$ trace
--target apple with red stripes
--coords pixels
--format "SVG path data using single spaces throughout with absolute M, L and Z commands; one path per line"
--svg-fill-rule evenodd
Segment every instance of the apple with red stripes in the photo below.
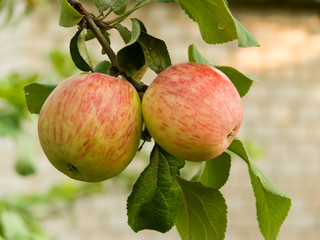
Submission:
M 70 77 L 59 84 L 49 96 L 46 100 L 39 114 L 38 127 L 38 133 L 41 145 L 48 159 L 58 170 L 74 179 L 89 182 L 96 182 L 108 179 L 120 173 L 131 161 L 134 157 L 138 149 L 140 140 L 142 125 L 141 102 L 138 94 L 134 87 L 125 80 L 99 73 L 88 73 Z
M 145 124 L 150 134 L 161 147 L 169 153 L 178 158 L 193 161 L 203 161 L 212 159 L 216 157 L 226 150 L 237 134 L 241 124 L 243 116 L 243 109 L 240 96 L 236 88 L 226 75 L 214 67 L 200 63 L 184 63 L 170 66 L 160 73 L 149 86 L 143 97 L 142 104 L 142 111 Z

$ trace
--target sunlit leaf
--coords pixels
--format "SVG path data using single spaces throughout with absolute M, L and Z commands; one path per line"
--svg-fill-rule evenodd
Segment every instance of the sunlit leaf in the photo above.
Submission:
M 204 186 L 209 187 L 216 189 L 220 189 L 226 182 L 228 179 L 230 171 L 231 163 L 231 156 L 227 153 L 222 153 L 222 154 L 215 158 L 211 160 L 206 161 L 203 166 L 197 174 L 192 180 L 201 182 Z
M 262 172 L 253 162 L 251 162 L 246 150 L 243 144 L 239 139 L 235 139 L 231 144 L 228 149 L 236 154 L 240 157 L 248 164 L 248 168 L 251 181 L 256 200 L 257 219 L 258 219 L 260 231 L 266 240 L 275 240 L 279 232 L 281 226 L 287 216 L 291 206 L 291 199 L 289 198 L 276 187 Z
M 83 31 L 82 29 L 78 31 L 77 32 L 71 40 L 70 43 L 70 52 L 72 59 L 75 64 L 80 70 L 88 72 L 89 71 L 93 71 L 93 69 L 91 61 L 86 47 L 85 38 L 85 28 Z
M 63 27 L 72 27 L 76 25 L 81 21 L 84 16 L 81 14 L 70 5 L 67 0 L 59 0 L 60 2 L 61 7 L 59 21 L 59 25 Z
M 57 85 L 41 84 L 37 83 L 33 83 L 24 87 L 25 95 L 28 108 L 31 114 L 32 113 L 39 114 L 40 110 L 41 110 L 42 106 L 47 98 Z
M 110 7 L 112 0 L 94 0 L 94 3 L 98 10 L 101 14 Z
M 176 226 L 182 240 L 220 240 L 224 239 L 226 230 L 227 220 L 227 208 L 224 197 L 222 195 L 218 190 L 204 186 L 200 183 L 185 180 L 177 176 L 177 180 L 182 191 L 182 199 L 176 221 Z
M 111 5 L 110 5 L 112 9 L 115 14 L 120 15 L 124 13 L 127 7 L 130 2 L 130 0 L 112 0 L 112 1 Z
M 167 67 L 171 65 L 171 61 L 170 56 L 168 50 L 164 41 L 154 37 L 142 31 L 138 40 L 139 44 L 140 44 L 144 53 L 146 62 L 150 69 L 157 73 L 157 74 L 164 70 Z
M 241 97 L 245 96 L 251 88 L 253 81 L 259 80 L 255 77 L 241 73 L 241 72 L 231 67 L 227 66 L 221 66 L 213 65 L 206 59 L 202 56 L 195 46 L 193 44 L 189 46 L 188 51 L 189 61 L 192 62 L 197 62 L 207 64 L 212 66 L 220 70 L 221 71 L 230 79 L 237 89 Z

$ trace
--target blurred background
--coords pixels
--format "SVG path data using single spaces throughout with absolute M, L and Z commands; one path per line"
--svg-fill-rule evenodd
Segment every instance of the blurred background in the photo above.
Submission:
M 319 1 L 305 0 L 229 0 L 229 5 L 233 14 L 259 42 L 262 47 L 239 49 L 236 42 L 220 45 L 209 45 L 203 42 L 197 25 L 186 16 L 176 4 L 152 4 L 131 15 L 144 21 L 150 34 L 166 41 L 173 63 L 188 61 L 187 48 L 192 43 L 212 64 L 232 66 L 244 73 L 259 77 L 259 82 L 255 82 L 248 95 L 243 98 L 244 120 L 238 136 L 247 143 L 252 158 L 269 179 L 292 199 L 292 208 L 279 233 L 278 240 L 318 240 L 320 235 L 320 32 Z M 59 10 L 58 1 L 40 0 L 1 0 L 0 5 L 0 218 L 1 229 L 6 229 L 7 239 L 24 239 L 32 232 L 33 239 L 80 240 L 94 239 L 98 240 L 131 239 L 175 240 L 180 239 L 175 228 L 165 234 L 149 231 L 134 233 L 127 224 L 126 209 L 126 199 L 136 178 L 148 162 L 148 155 L 152 145 L 148 143 L 124 172 L 115 178 L 99 184 L 86 184 L 70 180 L 52 167 L 42 152 L 37 137 L 36 122 L 37 116 L 29 114 L 26 109 L 22 87 L 32 82 L 57 83 L 77 72 L 68 53 L 69 41 L 76 31 L 76 27 L 68 29 L 58 26 Z M 228 224 L 226 240 L 253 240 L 262 239 L 256 218 L 255 201 L 251 186 L 246 164 L 238 158 L 233 159 L 229 181 L 222 189 L 228 205 Z M 90 41 L 89 50 L 95 62 L 103 59 L 99 45 L 94 41 Z M 117 51 L 124 45 L 118 36 L 112 37 L 112 48 Z M 149 71 L 143 80 L 150 83 L 155 75 Z M 90 9 L 91 1 L 81 1 Z M 130 28 L 130 21 L 125 22 Z

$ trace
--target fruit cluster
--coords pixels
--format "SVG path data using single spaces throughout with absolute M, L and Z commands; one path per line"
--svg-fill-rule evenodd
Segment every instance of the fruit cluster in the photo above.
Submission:
M 127 167 L 134 157 L 139 147 L 143 122 L 153 139 L 166 151 L 177 158 L 193 161 L 203 161 L 212 159 L 218 156 L 228 147 L 235 137 L 239 129 L 243 115 L 241 99 L 237 90 L 228 77 L 214 67 L 199 63 L 183 63 L 168 67 L 159 74 L 150 85 L 144 94 L 141 103 L 139 95 L 135 89 L 130 83 L 123 79 L 99 73 L 90 73 L 73 76 L 62 82 L 48 97 L 41 110 L 38 123 L 38 132 L 41 145 L 49 161 L 60 171 L 74 179 L 91 182 L 106 180 L 118 174 Z

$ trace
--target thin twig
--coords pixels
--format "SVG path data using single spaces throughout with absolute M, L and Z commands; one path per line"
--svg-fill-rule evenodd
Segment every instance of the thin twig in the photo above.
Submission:
M 83 15 L 84 15 L 84 19 L 86 20 L 86 26 L 90 29 L 97 39 L 105 52 L 108 56 L 112 65 L 112 67 L 109 72 L 109 74 L 114 76 L 118 75 L 122 75 L 125 79 L 133 85 L 137 91 L 138 92 L 144 93 L 148 87 L 148 86 L 137 81 L 131 77 L 130 77 L 124 72 L 120 72 L 120 71 L 117 65 L 117 57 L 116 55 L 110 46 L 108 42 L 102 33 L 100 29 L 100 27 L 105 28 L 103 27 L 108 27 L 103 22 L 85 9 L 79 1 L 73 0 L 68 0 L 68 1 L 72 7 L 73 6 L 77 11 Z M 147 1 L 146 3 L 150 2 L 151 1 Z M 145 5 L 146 4 L 141 4 L 141 5 Z M 138 6 L 141 7 L 140 5 Z
M 113 67 L 117 67 L 116 55 L 111 48 L 109 44 L 103 35 L 99 27 L 96 26 L 95 19 L 96 17 L 84 8 L 80 2 L 75 0 L 68 0 L 69 4 L 75 8 L 80 14 L 84 15 L 85 21 L 86 19 L 87 26 L 93 33 L 101 45 L 103 49 L 108 56 Z
M 138 5 L 126 12 L 122 15 L 118 17 L 117 17 L 114 19 L 107 21 L 104 22 L 104 24 L 109 25 L 116 23 L 119 23 L 129 16 L 129 15 L 138 9 L 151 2 L 152 2 L 152 0 L 148 0 Z
M 94 20 L 94 14 L 93 16 L 90 12 L 88 15 L 88 12 L 86 16 L 85 16 L 87 23 L 88 27 L 93 33 L 94 34 L 101 45 L 103 49 L 108 56 L 110 60 L 113 67 L 115 67 L 117 66 L 117 62 L 116 55 L 112 49 L 111 48 L 105 37 L 103 35 L 99 27 L 98 28 Z

